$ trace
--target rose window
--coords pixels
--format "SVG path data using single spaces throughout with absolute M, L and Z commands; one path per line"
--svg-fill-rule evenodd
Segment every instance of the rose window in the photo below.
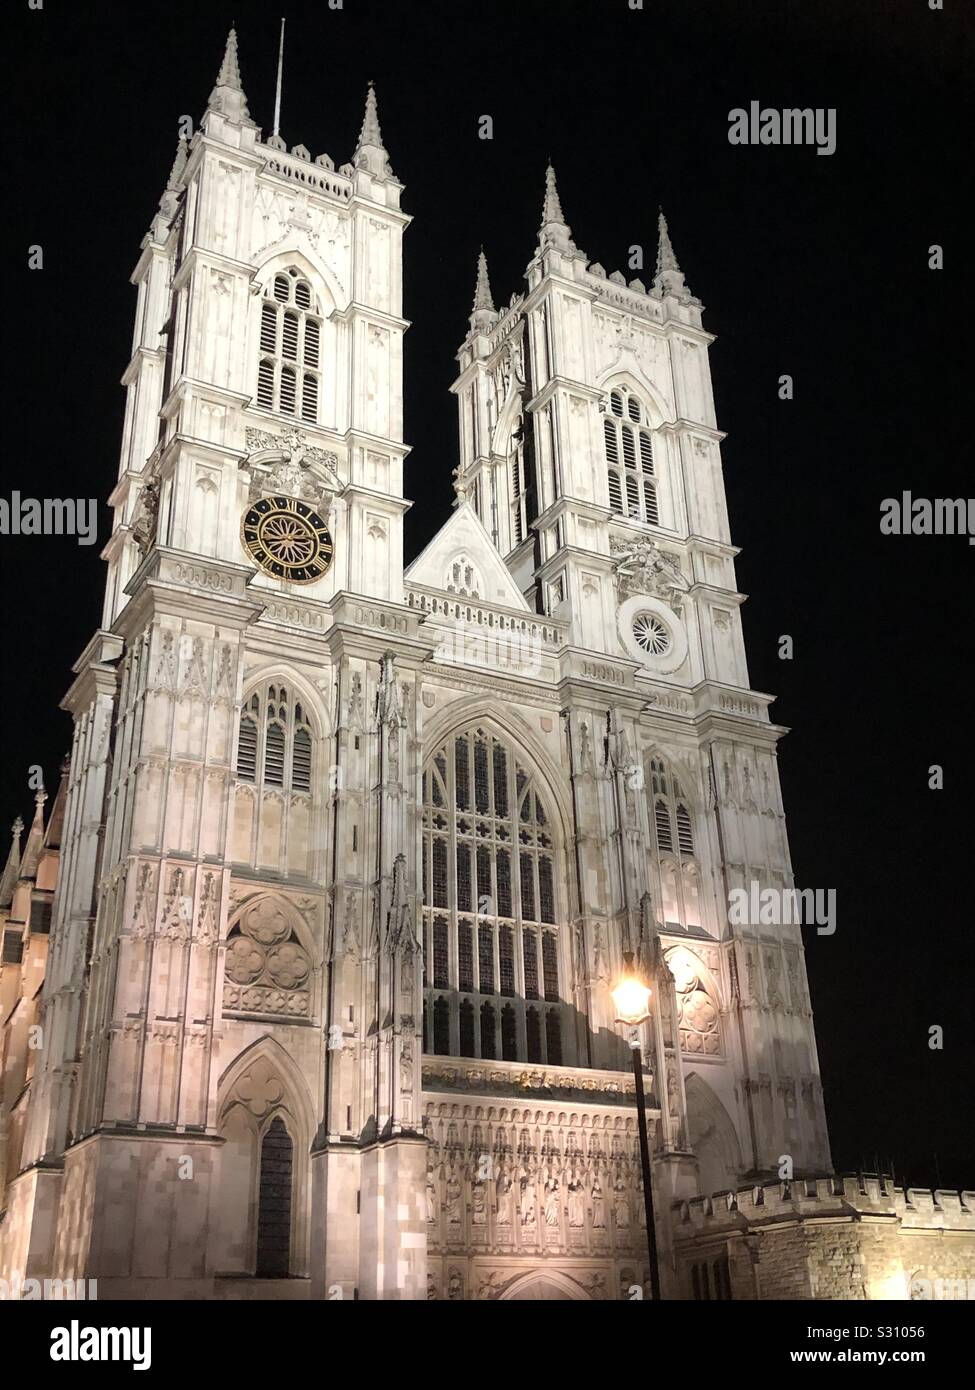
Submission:
M 640 648 L 649 655 L 656 656 L 665 654 L 671 646 L 671 635 L 664 623 L 655 615 L 648 613 L 641 613 L 633 621 L 633 636 Z

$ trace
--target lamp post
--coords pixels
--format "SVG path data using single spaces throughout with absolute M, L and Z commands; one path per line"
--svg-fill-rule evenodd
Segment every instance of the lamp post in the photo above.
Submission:
M 642 1055 L 637 1028 L 649 1018 L 649 1003 L 652 992 L 633 963 L 633 953 L 628 951 L 623 954 L 624 971 L 612 994 L 617 1015 L 616 1022 L 628 1025 L 632 1030 L 629 1043 L 632 1053 L 640 1143 L 644 1201 L 652 1299 L 660 1300 L 660 1284 L 652 1189 L 652 1176 L 642 1068 Z

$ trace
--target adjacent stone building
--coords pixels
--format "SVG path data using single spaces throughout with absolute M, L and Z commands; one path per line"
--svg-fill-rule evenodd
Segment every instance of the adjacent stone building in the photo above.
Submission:
M 664 1293 L 670 1297 L 874 1297 L 893 1289 L 865 1272 L 881 1245 L 883 1269 L 971 1274 L 971 1211 L 954 1198 L 854 1192 L 833 1177 L 799 926 L 746 926 L 728 919 L 731 890 L 793 886 L 768 697 L 749 688 L 701 305 L 685 284 L 662 216 L 651 283 L 607 273 L 574 243 L 550 168 L 523 286 L 496 308 L 483 255 L 454 385 L 460 428 L 453 516 L 415 560 L 404 560 L 402 239 L 408 225 L 370 88 L 359 141 L 348 164 L 262 134 L 247 110 L 233 33 L 199 130 L 180 148 L 131 278 L 138 295 L 102 617 L 63 701 L 75 725 L 69 769 L 45 831 L 40 804 L 22 864 L 14 850 L 3 881 L 3 1133 L 0 1277 L 97 1278 L 99 1297 L 636 1298 L 648 1278 L 633 1074 L 610 996 L 626 950 L 636 953 L 655 990 L 653 1020 L 641 1028 Z M 446 479 L 453 462 L 426 459 L 422 477 Z

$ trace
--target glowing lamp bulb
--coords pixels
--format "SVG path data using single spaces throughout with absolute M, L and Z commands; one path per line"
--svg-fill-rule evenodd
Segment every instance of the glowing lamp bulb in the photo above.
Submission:
M 649 1016 L 649 1003 L 652 991 L 633 964 L 632 952 L 625 952 L 624 957 L 624 971 L 612 994 L 618 1022 L 634 1026 L 646 1020 Z

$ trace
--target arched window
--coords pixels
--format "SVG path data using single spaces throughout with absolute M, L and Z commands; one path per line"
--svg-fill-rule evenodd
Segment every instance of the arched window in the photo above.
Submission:
M 296 268 L 276 274 L 266 289 L 261 308 L 257 403 L 260 408 L 300 418 L 311 424 L 318 424 L 321 383 L 321 336 L 322 322 L 309 285 Z
M 458 1049 L 455 1055 L 517 1061 L 562 1063 L 562 990 L 556 893 L 555 852 L 551 823 L 532 776 L 502 740 L 480 727 L 453 736 L 429 761 L 423 777 L 424 825 L 423 883 L 426 1010 L 434 1028 L 425 1045 L 436 1052 Z
M 653 810 L 653 818 L 658 851 L 672 853 L 678 850 L 681 859 L 693 859 L 695 854 L 692 818 L 678 779 L 668 770 L 661 759 L 653 758 L 650 765 L 651 773 L 650 782 Z
M 467 556 L 462 554 L 454 558 L 449 565 L 445 579 L 445 590 L 462 597 L 478 599 L 484 586 L 477 569 Z
M 640 399 L 624 385 L 610 391 L 603 423 L 610 507 L 613 512 L 630 519 L 655 525 L 659 523 L 652 436 L 648 415 Z
M 300 702 L 291 700 L 286 686 L 270 685 L 261 692 L 253 692 L 245 701 L 240 719 L 236 769 L 237 778 L 241 781 L 299 791 L 311 791 L 313 745 L 310 727 Z
M 661 908 L 665 921 L 686 926 L 701 926 L 700 868 L 697 861 L 693 814 L 679 780 L 658 756 L 651 760 L 648 784 L 651 820 L 660 876 Z
M 276 1115 L 262 1138 L 260 1165 L 256 1273 L 258 1277 L 286 1277 L 290 1270 L 291 1221 L 293 1159 L 293 1142 L 281 1117 Z

